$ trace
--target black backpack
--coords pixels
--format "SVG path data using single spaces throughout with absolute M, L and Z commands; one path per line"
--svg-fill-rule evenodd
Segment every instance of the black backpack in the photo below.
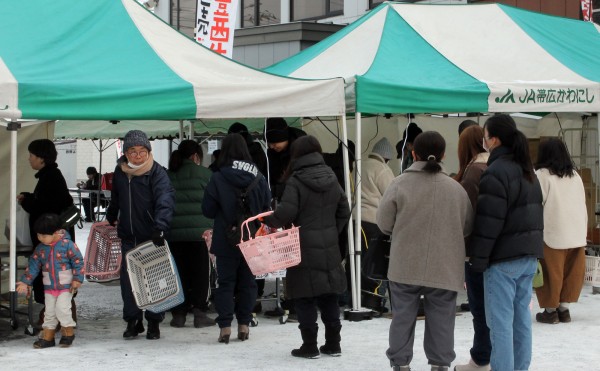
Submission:
M 226 236 L 229 245 L 236 246 L 239 244 L 243 234 L 247 238 L 254 236 L 256 232 L 260 227 L 260 223 L 257 219 L 247 224 L 250 231 L 250 236 L 247 235 L 248 231 L 244 227 L 242 231 L 242 223 L 249 218 L 254 216 L 249 205 L 249 195 L 253 188 L 255 188 L 260 180 L 261 175 L 259 174 L 245 190 L 237 189 L 236 206 L 235 216 L 233 224 L 227 229 Z

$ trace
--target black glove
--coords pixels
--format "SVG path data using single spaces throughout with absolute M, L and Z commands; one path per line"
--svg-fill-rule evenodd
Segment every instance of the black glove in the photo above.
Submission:
M 153 232 L 152 239 L 154 245 L 159 246 L 163 246 L 165 245 L 164 232 L 160 230 L 156 230 Z
M 110 220 L 112 219 L 107 218 L 108 223 L 113 227 L 117 226 L 116 225 L 116 219 L 114 220 Z
M 488 267 L 489 263 L 489 259 L 485 258 L 475 257 L 470 257 L 469 261 L 470 269 L 475 272 L 483 273 Z

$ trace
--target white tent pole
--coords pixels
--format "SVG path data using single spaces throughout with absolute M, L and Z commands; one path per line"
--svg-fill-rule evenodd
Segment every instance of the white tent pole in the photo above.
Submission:
M 9 254 L 10 258 L 9 283 L 9 287 L 10 295 L 15 297 L 10 299 L 16 299 L 15 286 L 16 288 L 16 208 L 17 168 L 17 131 L 20 126 L 20 124 L 14 121 L 8 124 L 8 130 L 11 131 L 11 156 L 10 160 L 11 165 L 10 176 L 10 222 L 9 226 L 11 232 L 9 238 Z
M 345 175 L 344 180 L 344 184 L 346 195 L 351 209 L 352 206 L 352 191 L 350 181 L 350 173 L 348 147 L 347 121 L 345 115 L 342 115 L 342 121 L 343 161 L 344 171 Z M 352 292 L 352 305 L 353 309 L 357 308 L 356 295 L 354 295 L 355 289 L 355 282 L 356 272 L 354 264 L 354 252 L 353 227 L 351 219 L 348 225 L 348 249 L 349 255 L 348 257 L 350 265 L 351 288 Z
M 194 139 L 194 131 L 193 122 L 191 121 L 189 121 L 189 139 Z
M 181 119 L 179 122 L 179 140 L 182 141 L 183 139 L 184 131 L 184 127 L 183 122 Z
M 356 133 L 355 168 L 356 179 L 357 179 L 355 186 L 355 221 L 356 225 L 355 234 L 355 258 L 354 265 L 355 263 L 356 276 L 354 281 L 355 287 L 356 307 L 355 305 L 354 310 L 359 310 L 361 307 L 361 277 L 360 272 L 361 268 L 360 264 L 361 260 L 361 243 L 362 239 L 361 230 L 362 232 L 361 223 L 361 164 L 362 140 L 361 113 L 356 111 Z

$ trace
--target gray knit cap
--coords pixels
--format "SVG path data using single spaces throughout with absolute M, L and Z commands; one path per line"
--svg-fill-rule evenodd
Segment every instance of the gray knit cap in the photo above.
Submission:
M 139 130 L 131 130 L 124 136 L 123 151 L 126 152 L 130 148 L 134 146 L 144 146 L 150 151 L 152 150 L 151 145 L 145 133 Z
M 389 141 L 385 137 L 381 139 L 374 145 L 372 152 L 373 153 L 377 154 L 384 158 L 384 159 L 389 160 L 393 157 L 393 149 Z

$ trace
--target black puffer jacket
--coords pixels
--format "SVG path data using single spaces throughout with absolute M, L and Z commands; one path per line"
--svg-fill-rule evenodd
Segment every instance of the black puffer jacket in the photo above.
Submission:
M 211 219 L 215 219 L 214 224 L 211 251 L 215 256 L 241 257 L 241 250 L 236 246 L 232 246 L 227 242 L 226 231 L 236 220 L 237 208 L 237 198 L 238 190 L 246 189 L 257 176 L 262 178 L 251 191 L 249 195 L 249 205 L 251 212 L 255 215 L 268 210 L 270 206 L 271 195 L 266 180 L 254 164 L 235 160 L 231 166 L 222 167 L 213 174 L 204 193 L 204 198 L 202 204 L 202 214 Z
M 37 245 L 38 239 L 33 227 L 36 220 L 44 213 L 52 213 L 60 215 L 66 209 L 73 204 L 73 199 L 70 195 L 66 182 L 56 163 L 42 167 L 35 175 L 38 181 L 33 193 L 23 192 L 24 198 L 21 204 L 24 210 L 30 214 L 29 223 L 31 236 L 34 246 Z M 74 229 L 70 231 L 73 236 Z
M 466 252 L 475 271 L 483 272 L 491 264 L 517 259 L 526 256 L 533 256 L 539 258 L 543 257 L 543 217 L 542 192 L 537 177 L 533 173 L 534 181 L 530 182 L 524 178 L 522 168 L 512 160 L 512 155 L 508 147 L 499 147 L 493 150 L 488 161 L 488 169 L 481 175 L 474 228 L 470 242 L 470 251 Z
M 282 200 L 273 215 L 265 218 L 267 224 L 274 227 L 281 227 L 290 223 L 300 227 L 301 264 L 287 269 L 286 295 L 291 298 L 312 297 L 330 293 L 342 293 L 346 288 L 346 277 L 342 267 L 340 251 L 338 245 L 338 235 L 349 219 L 350 213 L 348 202 L 332 170 L 325 164 L 322 156 L 318 153 L 312 153 L 301 157 L 295 162 L 292 176 L 288 179 Z
M 123 155 L 114 171 L 113 186 L 111 193 L 111 201 L 107 211 L 107 221 L 112 222 L 119 219 L 117 230 L 119 238 L 132 244 L 136 245 L 151 239 L 153 232 L 157 230 L 169 232 L 174 210 L 175 200 L 175 191 L 165 169 L 155 161 L 150 170 L 142 176 L 133 176 L 130 180 L 126 173 L 122 171 L 120 164 L 127 159 Z

